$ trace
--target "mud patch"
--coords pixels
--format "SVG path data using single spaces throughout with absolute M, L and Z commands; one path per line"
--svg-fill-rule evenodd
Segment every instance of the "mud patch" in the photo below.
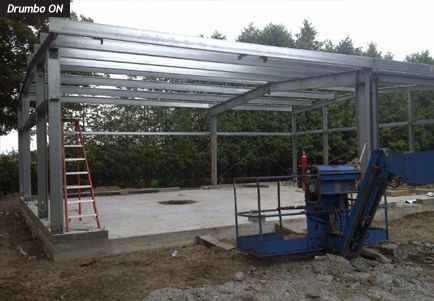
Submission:
M 164 205 L 184 205 L 197 203 L 197 201 L 191 200 L 170 200 L 166 201 L 160 201 L 157 203 Z

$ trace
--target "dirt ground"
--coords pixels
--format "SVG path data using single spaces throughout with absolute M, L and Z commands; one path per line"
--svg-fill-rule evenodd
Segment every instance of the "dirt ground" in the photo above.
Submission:
M 143 300 L 148 296 L 152 300 L 192 300 L 183 295 L 178 298 L 156 292 L 149 294 L 155 290 L 169 287 L 185 289 L 196 287 L 233 286 L 239 281 L 251 278 L 261 282 L 259 278 L 276 268 L 276 273 L 283 269 L 292 273 L 313 261 L 313 255 L 286 256 L 263 260 L 256 259 L 233 251 L 225 251 L 198 245 L 179 248 L 175 257 L 171 256 L 174 249 L 164 249 L 66 262 L 53 262 L 45 256 L 38 240 L 33 238 L 23 219 L 19 213 L 13 210 L 0 210 L 0 300 Z M 391 240 L 400 245 L 410 245 L 417 249 L 424 248 L 424 260 L 410 254 L 404 263 L 396 263 L 395 267 L 418 266 L 421 272 L 421 277 L 428 277 L 428 282 L 432 281 L 433 273 L 434 211 L 406 217 L 400 221 L 392 222 L 390 226 Z M 338 288 L 326 296 L 334 295 L 336 300 L 344 300 L 351 299 L 344 288 L 340 293 Z M 302 297 L 293 299 L 317 298 L 316 293 L 304 292 Z M 254 294 L 240 298 L 254 300 Z M 341 279 L 331 276 L 339 284 Z M 371 300 L 376 298 L 372 296 L 362 300 Z

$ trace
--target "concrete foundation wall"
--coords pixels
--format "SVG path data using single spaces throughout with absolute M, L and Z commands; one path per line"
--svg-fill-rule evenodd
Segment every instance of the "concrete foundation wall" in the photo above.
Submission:
M 108 239 L 107 231 L 101 231 L 76 234 L 52 235 L 23 201 L 19 201 L 19 208 L 25 218 L 27 223 L 35 236 L 39 237 L 47 254 L 55 260 L 66 260 L 78 258 L 86 258 L 100 256 L 167 247 L 177 248 L 188 245 L 193 245 L 197 243 L 197 237 L 206 234 L 210 234 L 221 239 L 235 240 L 235 226 L 230 226 L 209 228 L 141 236 L 113 239 Z M 408 204 L 388 203 L 388 209 L 389 221 L 399 219 L 406 215 L 427 211 L 434 211 L 434 199 L 418 200 L 415 204 Z M 249 223 L 240 225 L 240 234 L 245 235 L 258 233 L 258 223 Z M 301 224 L 305 222 L 304 218 L 284 220 L 285 227 L 289 227 L 300 228 Z M 275 230 L 276 221 L 266 221 L 262 224 L 264 233 L 271 232 Z M 384 221 L 384 210 L 378 210 L 375 219 L 377 221 Z

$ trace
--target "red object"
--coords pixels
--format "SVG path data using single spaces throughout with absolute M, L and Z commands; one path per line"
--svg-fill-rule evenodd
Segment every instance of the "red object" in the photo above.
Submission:
M 306 176 L 308 165 L 308 158 L 304 151 L 303 151 L 302 155 L 300 159 L 301 174 L 304 178 Z
M 308 162 L 308 158 L 304 151 L 303 151 L 299 161 L 299 172 L 301 176 L 301 177 L 298 178 L 298 187 L 300 188 L 304 188 L 307 182 L 307 176 Z
M 65 122 L 72 122 L 70 121 L 66 120 L 62 122 L 62 136 L 63 146 L 62 151 L 63 171 L 63 190 L 65 217 L 65 228 L 68 233 L 70 222 L 72 218 L 77 218 L 81 221 L 83 217 L 93 217 L 96 221 L 97 227 L 101 228 L 94 192 L 91 176 L 84 143 L 84 139 L 80 125 L 78 121 L 74 119 L 75 144 L 66 144 L 64 132 Z M 93 213 L 83 214 L 82 209 L 82 203 L 92 203 Z M 66 148 L 73 148 L 75 157 L 66 158 Z M 75 171 L 69 171 L 67 162 L 75 162 Z M 68 194 L 68 190 L 76 190 L 76 198 L 71 199 L 71 198 Z M 88 198 L 82 198 L 82 190 L 88 190 L 87 194 L 91 196 Z M 70 176 L 76 176 L 76 185 L 67 185 L 74 177 Z M 70 210 L 70 205 L 74 205 L 78 203 L 78 209 L 74 210 Z M 70 211 L 75 211 L 79 214 L 69 215 Z

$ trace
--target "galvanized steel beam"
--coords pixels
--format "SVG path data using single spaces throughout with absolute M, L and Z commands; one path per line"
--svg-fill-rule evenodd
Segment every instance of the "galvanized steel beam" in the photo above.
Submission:
M 143 65 L 148 65 L 166 67 L 170 67 L 190 69 L 190 72 L 193 73 L 197 70 L 222 71 L 230 73 L 243 74 L 258 75 L 262 78 L 273 78 L 278 77 L 285 78 L 297 76 L 298 77 L 304 77 L 313 74 L 304 68 L 293 68 L 288 70 L 277 68 L 267 67 L 264 63 L 263 67 L 236 64 L 232 64 L 208 61 L 188 60 L 183 59 L 162 57 L 158 56 L 140 55 L 124 53 L 101 51 L 66 48 L 60 48 L 59 50 L 62 58 L 80 59 L 124 63 L 131 63 Z M 325 72 L 315 72 L 319 75 Z
M 357 121 L 358 153 L 362 172 L 365 172 L 367 166 L 371 155 L 372 151 L 378 147 L 378 117 L 377 94 L 377 86 L 375 76 L 369 71 L 361 71 L 358 75 L 358 82 L 356 86 L 356 117 Z
M 241 56 L 249 55 L 257 57 L 272 58 L 281 58 L 289 60 L 327 64 L 334 64 L 338 66 L 346 66 L 360 68 L 369 68 L 381 70 L 386 70 L 409 73 L 434 74 L 434 67 L 426 65 L 403 62 L 399 62 L 391 60 L 338 54 L 278 47 L 228 41 L 184 36 L 115 26 L 92 23 L 67 20 L 60 18 L 49 18 L 49 31 L 55 33 L 79 36 L 85 36 L 100 39 L 107 39 L 156 45 L 161 45 L 182 48 L 204 50 L 217 52 L 237 54 Z
M 296 138 L 297 132 L 297 124 L 296 120 L 297 118 L 296 114 L 292 114 L 291 119 L 291 136 L 292 136 L 291 140 L 292 144 L 292 174 L 296 175 L 297 173 L 298 175 L 297 162 L 297 136 Z
M 323 164 L 328 165 L 329 163 L 329 152 L 328 133 L 328 109 L 327 107 L 323 107 L 322 109 L 323 117 Z
M 211 181 L 212 185 L 216 187 L 218 184 L 218 155 L 217 134 L 217 115 L 211 115 L 210 120 L 210 141 L 211 173 Z
M 432 87 L 433 90 L 434 88 L 434 66 L 431 66 L 431 68 L 433 73 L 431 77 L 425 76 L 426 77 L 414 76 L 396 75 L 380 73 L 378 75 L 378 81 L 382 83 L 387 83 L 398 84 L 396 83 L 411 85 L 428 86 Z M 429 66 L 431 65 L 427 65 L 425 66 Z
M 150 99 L 154 99 L 177 100 L 195 102 L 220 103 L 225 101 L 231 97 L 218 95 L 185 93 L 141 91 L 114 89 L 91 88 L 83 87 L 62 86 L 60 91 L 64 94 L 81 95 L 108 96 L 115 97 L 141 98 Z M 249 101 L 249 104 L 276 105 L 292 105 L 307 106 L 313 103 L 309 100 L 301 99 L 292 99 L 273 97 L 263 97 Z
M 409 151 L 415 151 L 415 135 L 414 128 L 415 116 L 415 112 L 411 91 L 408 91 L 407 95 L 408 111 L 408 135 L 409 147 Z
M 115 131 L 117 132 L 99 131 L 85 131 L 81 134 L 92 136 L 162 136 L 209 136 L 210 132 L 137 132 L 123 132 Z M 217 132 L 217 136 L 263 136 L 286 137 L 293 136 L 292 131 L 290 132 Z M 334 133 L 356 131 L 358 127 L 354 126 L 353 127 L 329 128 L 326 132 L 330 134 Z M 390 128 L 407 126 L 409 122 L 405 121 L 400 122 L 395 122 L 379 124 L 379 128 Z M 324 129 L 315 129 L 306 131 L 296 132 L 295 135 L 318 134 L 324 133 Z M 415 125 L 427 125 L 434 124 L 434 119 L 430 120 L 423 120 L 415 121 Z M 65 135 L 75 135 L 76 132 L 66 130 Z
M 166 92 L 177 91 L 200 92 L 205 93 L 228 94 L 241 94 L 253 89 L 239 86 L 233 86 L 190 84 L 186 84 L 174 82 L 142 80 L 123 79 L 89 76 L 66 75 L 65 74 L 61 76 L 61 84 L 76 85 L 85 85 L 108 86 L 134 88 L 165 90 Z M 323 92 L 297 91 L 292 91 L 290 92 L 280 92 L 272 93 L 271 96 L 276 96 L 292 98 L 325 99 L 333 99 L 333 93 Z
M 425 120 L 420 120 L 414 121 L 414 125 L 422 126 L 425 125 L 433 125 L 434 123 L 434 119 L 427 119 Z
M 124 105 L 150 106 L 159 107 L 166 107 L 189 108 L 197 108 L 206 109 L 210 108 L 210 104 L 204 103 L 191 102 L 181 101 L 168 101 L 148 100 L 126 99 L 119 98 L 99 97 L 91 97 L 69 96 L 62 96 L 62 103 L 77 103 L 97 104 L 95 105 L 101 104 Z
M 35 112 L 36 116 L 37 138 L 37 150 L 36 148 L 37 156 L 37 176 L 38 198 L 38 218 L 48 218 L 48 179 L 47 156 L 47 132 L 46 125 L 47 121 L 46 116 L 46 110 L 40 110 Z M 35 78 L 36 86 L 36 104 L 38 107 L 45 102 L 45 69 L 44 64 L 39 63 L 36 67 L 36 74 Z
M 51 43 L 55 39 L 57 35 L 53 33 L 49 33 L 43 40 L 41 44 L 39 45 L 37 50 L 33 55 L 31 58 L 29 63 L 28 63 L 23 84 L 20 91 L 18 103 L 20 103 L 22 98 L 27 92 L 32 83 L 34 76 L 35 68 L 36 64 L 40 62 L 43 57 L 44 57 L 47 50 Z
M 283 81 L 270 83 L 265 84 L 241 95 L 232 98 L 223 103 L 216 106 L 211 109 L 211 114 L 218 114 L 245 103 L 251 100 L 273 92 L 282 92 L 294 90 L 325 88 L 336 85 L 337 86 L 341 86 L 354 85 L 356 82 L 356 72 L 347 72 L 343 73 L 315 77 Z
M 186 60 L 232 64 L 240 66 L 257 67 L 265 67 L 284 70 L 289 73 L 293 71 L 307 75 L 317 75 L 348 71 L 355 69 L 351 67 L 337 66 L 291 60 L 261 56 L 249 56 L 231 53 L 218 52 L 214 51 L 182 48 L 159 45 L 144 44 L 132 42 L 125 42 L 107 39 L 103 39 L 103 43 L 97 39 L 61 35 L 54 41 L 53 46 L 60 47 L 64 47 L 77 49 L 96 50 L 100 52 L 113 52 L 153 56 L 165 58 L 174 58 Z
M 251 74 L 245 73 L 220 71 L 197 69 L 191 69 L 176 67 L 165 66 L 143 65 L 132 63 L 90 60 L 73 58 L 61 58 L 61 69 L 68 71 L 82 71 L 93 70 L 90 72 L 111 73 L 118 74 L 150 76 L 170 78 L 191 79 L 189 80 L 215 81 L 239 83 L 260 83 L 270 81 L 279 81 L 289 79 L 299 78 L 301 76 L 294 76 L 290 74 L 286 76 L 278 76 L 280 75 L 269 76 L 258 74 Z
M 208 109 L 212 106 L 207 103 L 203 103 L 180 101 L 147 100 L 127 99 L 118 98 L 100 97 L 90 97 L 68 96 L 62 96 L 62 103 L 85 103 L 98 105 L 99 104 L 127 105 L 163 107 L 186 108 L 191 108 Z M 235 110 L 265 111 L 282 112 L 292 112 L 292 106 L 284 106 L 262 105 L 251 104 L 249 105 L 240 106 L 234 109 Z
M 30 142 L 30 129 L 26 129 L 21 130 L 18 134 L 19 138 L 19 159 L 20 185 L 21 195 L 26 203 L 31 200 L 31 165 Z M 24 120 L 27 120 L 29 116 L 30 106 L 30 102 L 26 94 L 22 94 L 21 101 L 19 108 L 19 123 L 23 124 Z
M 104 131 L 102 132 L 86 131 L 81 133 L 84 135 L 93 136 L 209 136 L 211 132 L 110 132 Z M 217 132 L 217 136 L 251 136 L 253 137 L 264 136 L 287 137 L 293 134 L 289 132 Z M 68 135 L 74 135 L 77 133 L 72 131 L 66 131 L 65 134 Z
M 19 193 L 20 197 L 24 198 L 24 182 L 23 177 L 24 173 L 23 156 L 23 151 L 22 153 L 23 147 L 23 140 L 21 131 L 19 130 L 18 132 L 18 159 L 19 179 Z M 22 119 L 22 102 L 20 102 L 17 107 L 17 117 L 18 129 L 19 129 L 21 128 L 23 123 Z
M 62 148 L 63 148 L 61 136 L 61 103 L 60 80 L 60 65 L 58 51 L 56 48 L 49 48 L 47 54 L 47 67 L 48 79 L 47 83 L 48 89 L 48 97 L 49 135 L 49 159 L 50 181 L 50 216 L 51 234 L 61 234 L 64 230 L 64 211 L 62 173 Z
M 298 114 L 316 109 L 317 109 L 329 106 L 333 104 L 348 100 L 353 98 L 356 96 L 352 93 L 350 93 L 338 97 L 334 99 L 320 102 L 314 104 L 310 106 L 305 108 L 301 108 L 296 110 L 294 110 L 294 114 Z

